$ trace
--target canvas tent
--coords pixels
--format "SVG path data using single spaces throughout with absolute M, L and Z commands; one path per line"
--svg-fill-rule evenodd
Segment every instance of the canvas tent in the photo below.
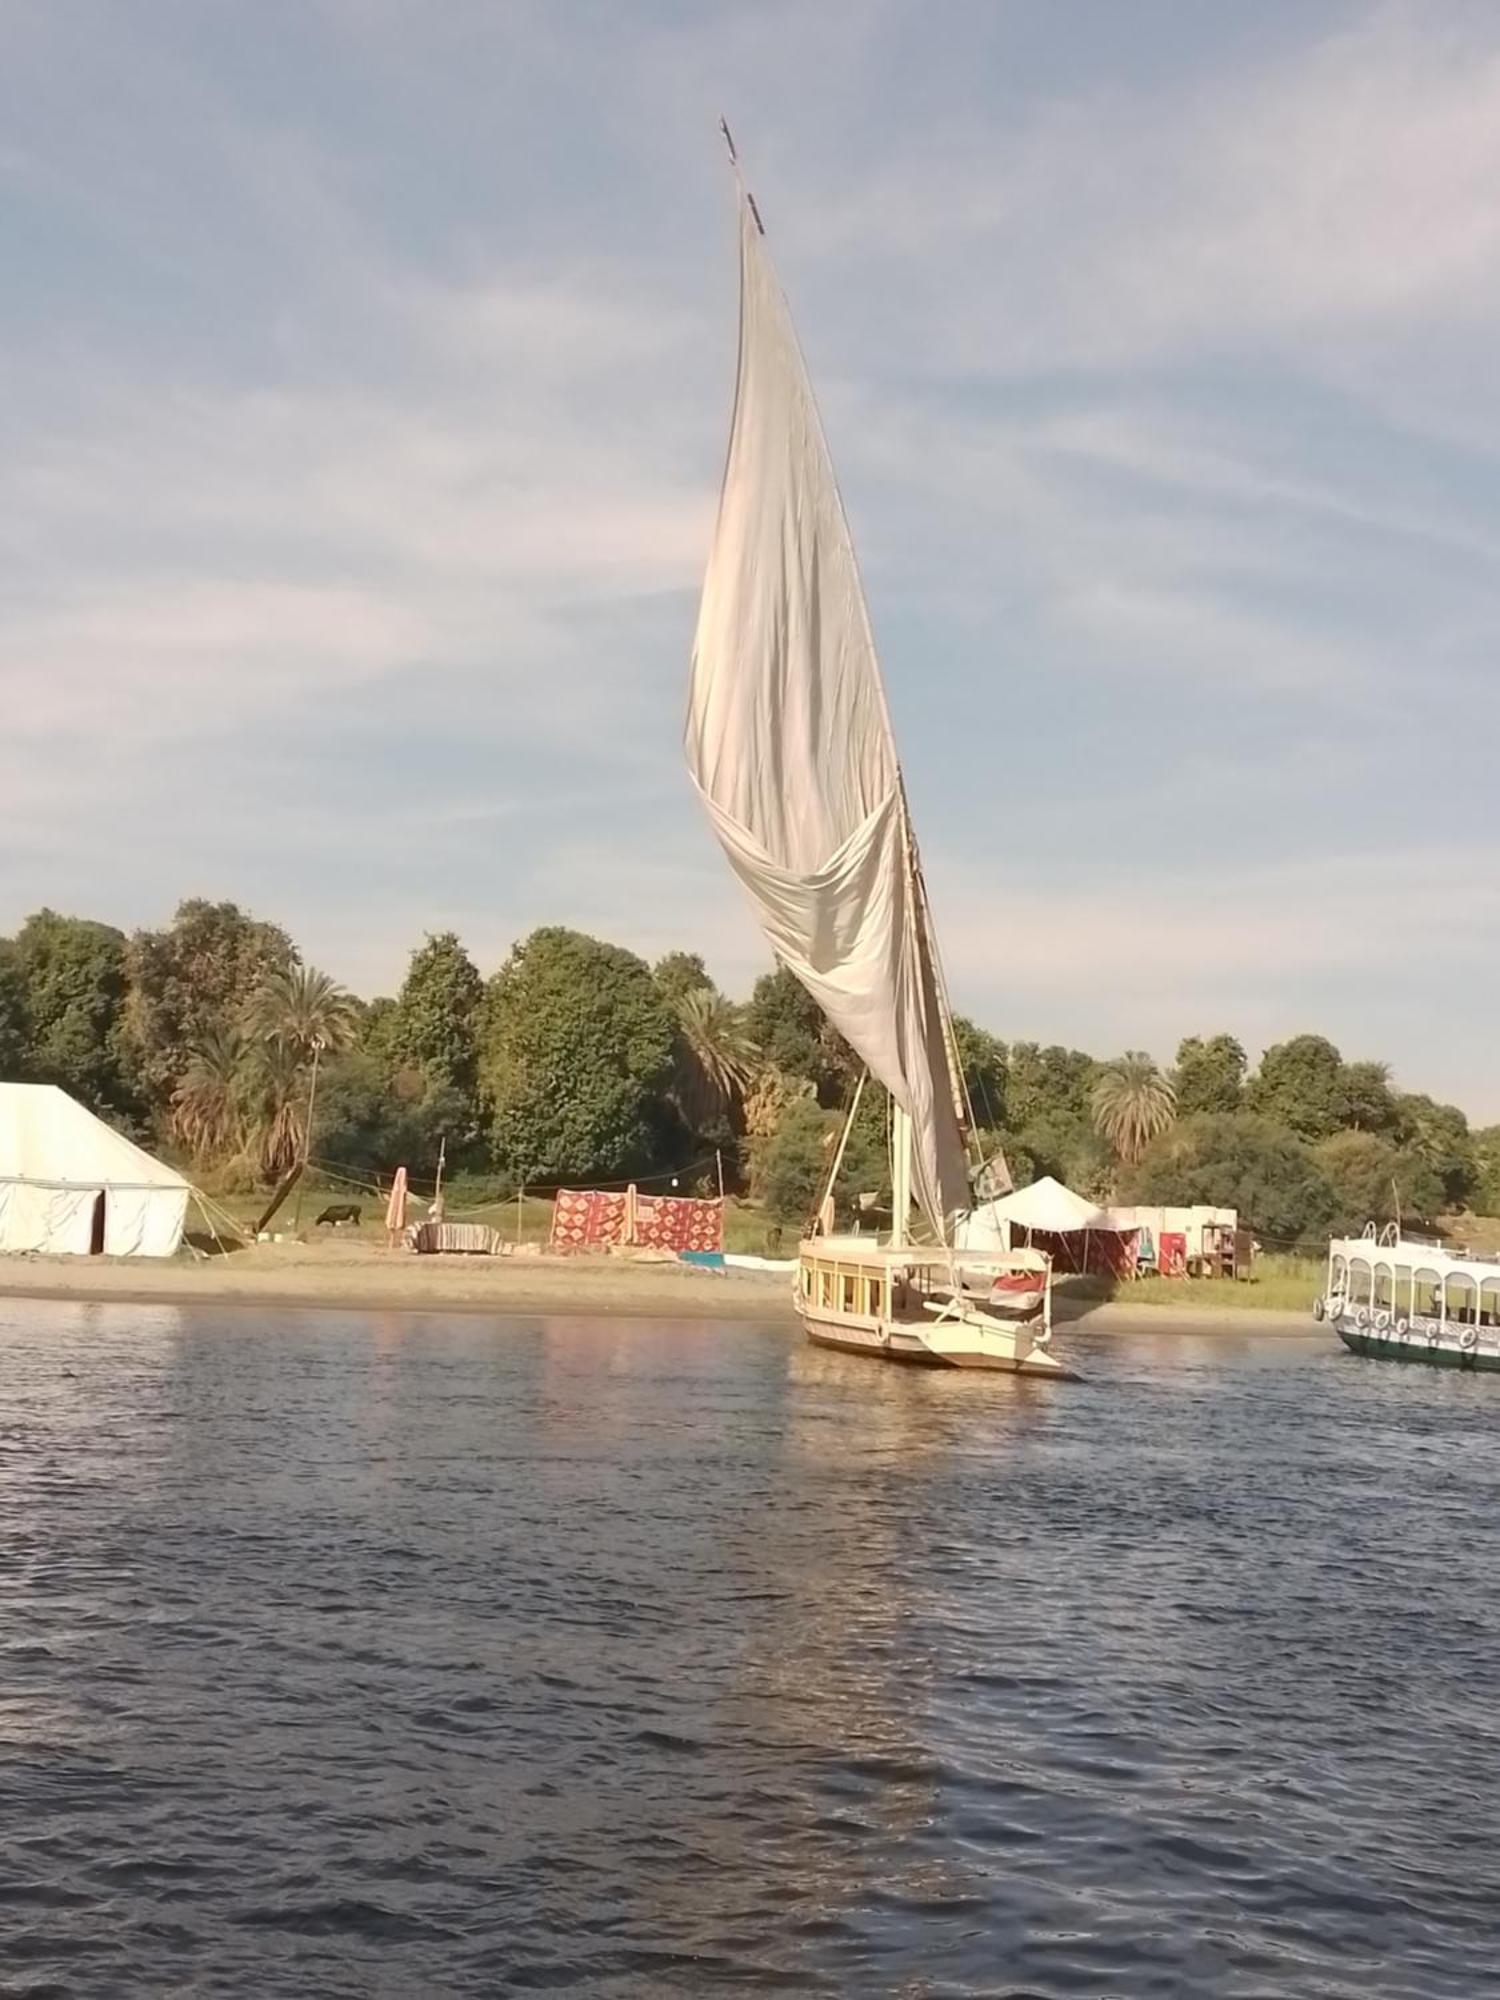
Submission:
M 961 1249 L 1009 1249 L 1023 1246 L 1046 1250 L 1061 1271 L 1096 1271 L 1116 1276 L 1129 1276 L 1134 1268 L 1137 1234 L 1134 1224 L 1121 1228 L 1107 1211 L 1086 1200 L 1049 1175 L 994 1202 L 981 1205 L 959 1223 L 957 1241 Z
M 190 1185 L 183 1177 L 124 1138 L 56 1086 L 0 1082 L 0 1252 L 170 1256 L 181 1242 Z

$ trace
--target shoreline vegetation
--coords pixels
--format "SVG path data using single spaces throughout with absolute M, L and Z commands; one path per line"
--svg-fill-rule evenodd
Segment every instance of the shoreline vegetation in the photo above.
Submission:
M 0 1078 L 53 1084 L 184 1171 L 207 1194 L 255 1218 L 297 1164 L 369 1190 L 372 1208 L 401 1165 L 419 1205 L 430 1200 L 441 1159 L 450 1217 L 562 1187 L 640 1186 L 643 1191 L 741 1197 L 748 1235 L 729 1247 L 768 1251 L 776 1230 L 789 1242 L 818 1205 L 839 1146 L 835 1200 L 843 1222 L 889 1210 L 888 1107 L 882 1088 L 863 1089 L 846 1139 L 839 1136 L 860 1087 L 861 1066 L 789 971 L 767 972 L 742 999 L 720 991 L 697 953 L 670 950 L 653 965 L 613 943 L 554 925 L 534 931 L 486 978 L 451 931 L 418 944 L 396 993 L 363 1001 L 308 964 L 288 932 L 229 901 L 186 900 L 166 927 L 126 934 L 107 923 L 40 910 L 0 943 Z M 989 1186 L 1053 1176 L 1092 1201 L 1233 1208 L 1267 1252 L 1320 1259 L 1329 1236 L 1396 1219 L 1431 1224 L 1461 1208 L 1500 1209 L 1500 1126 L 1473 1128 L 1462 1109 L 1398 1087 L 1382 1062 L 1347 1058 L 1327 1038 L 1304 1032 L 1264 1050 L 1257 1060 L 1227 1031 L 1184 1036 L 1169 1067 L 1138 1049 L 1111 1058 L 994 1034 L 958 1016 L 953 1049 Z

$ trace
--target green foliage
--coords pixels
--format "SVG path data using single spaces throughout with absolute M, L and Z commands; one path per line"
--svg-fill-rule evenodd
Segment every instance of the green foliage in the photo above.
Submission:
M 1481 1181 L 1476 1136 L 1471 1134 L 1466 1116 L 1458 1107 L 1438 1103 L 1423 1094 L 1404 1094 L 1395 1098 L 1398 1142 L 1429 1167 L 1440 1179 L 1445 1207 L 1456 1207 L 1474 1197 Z
M 1147 1145 L 1170 1127 L 1176 1116 L 1175 1092 L 1170 1081 L 1160 1072 L 1151 1056 L 1143 1051 L 1130 1051 L 1100 1071 L 1091 1094 L 1094 1128 L 1109 1143 L 1121 1161 L 1130 1166 L 1139 1160 Z
M 674 951 L 663 956 L 652 969 L 652 977 L 663 997 L 674 1009 L 687 993 L 705 989 L 713 989 L 714 985 L 701 954 L 683 951 Z
M 662 1093 L 671 1074 L 675 1024 L 645 964 L 631 953 L 568 929 L 538 929 L 515 950 L 488 990 L 481 1076 L 493 1109 L 493 1143 L 500 1168 L 532 1184 L 621 1177 L 650 1163 Z
M 338 1054 L 353 1042 L 358 1029 L 358 1013 L 352 997 L 330 976 L 314 968 L 295 964 L 268 974 L 255 996 L 249 1012 L 250 1029 L 256 1040 L 279 1044 L 291 1053 L 299 1064 L 309 1063 L 315 1051 Z
M 394 1063 L 416 1068 L 432 1081 L 472 1103 L 478 1076 L 478 1031 L 484 992 L 482 979 L 454 932 L 431 934 L 411 956 L 407 975 L 390 1017 L 382 1020 L 378 1028 L 386 1052 Z M 472 1111 L 460 1111 L 460 1124 L 472 1124 Z
M 188 1071 L 194 1053 L 209 1039 L 242 1027 L 251 1001 L 272 973 L 286 973 L 297 960 L 296 948 L 281 927 L 250 917 L 234 903 L 193 898 L 180 903 L 169 928 L 136 932 L 128 945 L 129 1031 L 138 1053 L 141 1075 L 157 1109 L 165 1106 Z
M 697 1143 L 721 1147 L 732 1145 L 742 1111 L 744 1094 L 757 1068 L 759 1053 L 745 1026 L 743 1011 L 711 985 L 680 988 L 669 1002 L 674 1021 L 672 1100 L 685 1128 Z M 664 1000 L 669 994 L 657 975 L 653 975 Z
M 1155 1141 L 1124 1181 L 1124 1200 L 1143 1204 L 1181 1206 L 1204 1205 L 1233 1207 L 1245 1224 L 1274 1246 L 1315 1245 L 1327 1234 L 1340 1209 L 1337 1193 L 1304 1142 L 1288 1131 L 1255 1114 L 1198 1114 L 1185 1118 Z
M 995 1130 L 1005 1127 L 1008 1107 L 1008 1062 L 1005 1044 L 963 1016 L 955 1016 L 953 1021 L 954 1039 L 969 1106 L 976 1128 Z
M 1246 1051 L 1234 1036 L 1222 1033 L 1207 1038 L 1189 1036 L 1180 1042 L 1176 1055 L 1175 1087 L 1178 1114 L 1183 1116 L 1198 1112 L 1227 1113 L 1241 1109 L 1247 1068 Z
M 745 1026 L 764 1063 L 786 1077 L 810 1081 L 824 1106 L 841 1106 L 848 1103 L 861 1066 L 846 1042 L 827 1024 L 816 1004 L 794 975 L 782 967 L 759 978 L 745 1011 Z
M 812 1098 L 794 1098 L 787 1104 L 775 1129 L 768 1137 L 756 1141 L 753 1148 L 753 1184 L 758 1198 L 776 1219 L 800 1228 L 813 1218 L 830 1164 L 830 1147 L 835 1141 L 834 1123 Z
M 8 940 L 0 939 L 0 1081 L 23 1081 L 28 1079 L 28 1027 L 26 1009 L 25 981 L 13 947 Z
M 58 1084 L 94 1110 L 128 1123 L 141 1111 L 140 1089 L 125 1024 L 127 981 L 125 937 L 114 927 L 43 910 L 28 918 L 13 942 L 13 964 L 21 982 L 26 1033 L 25 1067 L 33 1080 Z
M 1470 1197 L 1474 1206 L 1479 1212 L 1490 1215 L 1500 1214 L 1500 1124 L 1477 1129 L 1472 1135 L 1474 1182 Z
M 1358 1234 L 1369 1221 L 1381 1225 L 1392 1220 L 1431 1222 L 1443 1207 L 1443 1191 L 1440 1177 L 1416 1155 L 1401 1152 L 1389 1139 L 1375 1133 L 1346 1129 L 1318 1143 L 1312 1156 L 1338 1198 L 1334 1226 L 1345 1233 Z
M 1305 1034 L 1267 1049 L 1257 1072 L 1246 1089 L 1246 1108 L 1311 1142 L 1327 1137 L 1342 1127 L 1344 1064 L 1337 1048 L 1323 1036 Z
M 1021 1132 L 1043 1121 L 1078 1120 L 1086 1127 L 1091 1119 L 1091 1096 L 1099 1065 L 1088 1054 L 1056 1045 L 1043 1047 L 1027 1041 L 1010 1044 L 1008 1063 L 1007 1113 L 1011 1125 Z
M 320 1076 L 312 1150 L 320 1163 L 361 1177 L 389 1176 L 398 1165 L 405 1165 L 414 1179 L 426 1181 L 434 1177 L 441 1141 L 460 1130 L 468 1109 L 464 1093 L 414 1067 L 390 1073 L 377 1057 L 362 1048 L 333 1057 Z
M 1389 1066 L 1373 1060 L 1342 1064 L 1340 1075 L 1338 1112 L 1341 1129 L 1390 1135 L 1399 1130 L 1400 1118 L 1397 1099 L 1391 1088 Z

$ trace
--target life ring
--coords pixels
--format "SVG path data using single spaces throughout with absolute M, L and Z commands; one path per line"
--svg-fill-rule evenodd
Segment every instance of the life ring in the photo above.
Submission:
M 1395 1333 L 1400 1340 L 1405 1341 L 1410 1330 L 1409 1321 L 1404 1316 L 1397 1319 L 1395 1323 Z
M 1314 1300 L 1312 1307 L 1312 1315 L 1316 1323 L 1322 1323 L 1325 1317 L 1325 1304 L 1323 1299 L 1321 1295 Z
M 1365 1307 L 1358 1307 L 1353 1316 L 1356 1329 L 1361 1332 L 1365 1331 L 1369 1323 L 1369 1314 Z
M 1383 1334 L 1390 1325 L 1390 1313 L 1384 1309 L 1374 1313 L 1373 1325 L 1375 1332 Z
M 1478 1340 L 1478 1333 L 1477 1328 L 1470 1326 L 1465 1326 L 1459 1336 L 1459 1347 L 1466 1352 L 1471 1352 L 1476 1348 Z

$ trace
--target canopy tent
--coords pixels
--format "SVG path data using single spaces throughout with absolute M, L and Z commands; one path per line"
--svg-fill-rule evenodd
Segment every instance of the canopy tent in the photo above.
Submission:
M 1058 1269 L 1075 1272 L 1098 1271 L 1117 1276 L 1130 1275 L 1134 1266 L 1137 1237 L 1135 1226 L 1119 1227 L 1107 1212 L 1049 1176 L 971 1212 L 958 1226 L 957 1246 L 970 1249 L 1007 1249 L 1022 1244 L 1048 1251 Z
M 190 1185 L 182 1176 L 123 1137 L 56 1086 L 0 1082 L 0 1252 L 171 1256 L 180 1245 Z

